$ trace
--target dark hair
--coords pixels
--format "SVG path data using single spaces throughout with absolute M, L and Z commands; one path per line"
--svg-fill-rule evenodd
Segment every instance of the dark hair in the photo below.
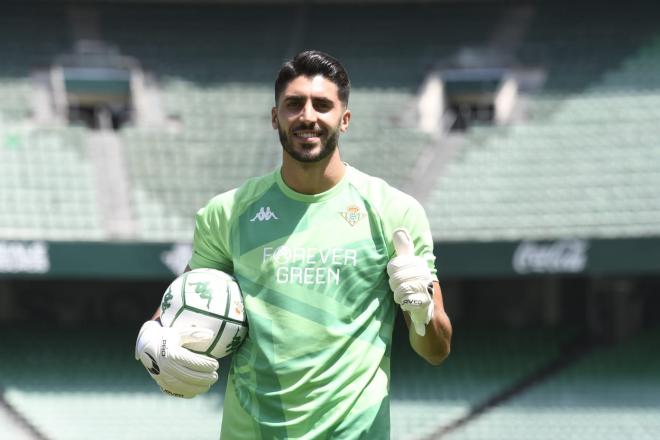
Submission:
M 285 63 L 279 71 L 275 84 L 275 102 L 277 103 L 280 95 L 288 83 L 299 76 L 314 77 L 320 75 L 337 85 L 339 100 L 347 106 L 350 92 L 350 81 L 347 73 L 345 69 L 339 61 L 333 57 L 323 52 L 314 50 L 308 50 L 299 53 L 293 58 Z

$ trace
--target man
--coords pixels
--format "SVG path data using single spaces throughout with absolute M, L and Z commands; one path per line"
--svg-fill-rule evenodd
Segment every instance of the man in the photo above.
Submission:
M 187 268 L 216 268 L 235 275 L 243 292 L 250 334 L 233 357 L 224 404 L 221 438 L 225 440 L 302 438 L 309 439 L 389 439 L 389 380 L 391 343 L 397 303 L 403 308 L 412 348 L 431 364 L 438 364 L 449 354 L 451 325 L 443 307 L 440 288 L 435 273 L 432 240 L 426 216 L 419 202 L 379 180 L 342 163 L 338 147 L 339 134 L 347 131 L 352 114 L 347 108 L 350 89 L 349 77 L 339 61 L 319 51 L 304 51 L 282 66 L 275 84 L 275 106 L 272 110 L 272 127 L 278 131 L 283 150 L 282 167 L 266 176 L 251 179 L 239 188 L 214 197 L 197 215 L 192 257 Z M 217 360 L 189 352 L 181 344 L 211 336 L 198 329 L 176 332 L 149 320 L 140 331 L 135 356 L 142 361 L 165 392 L 187 398 L 207 390 L 217 380 Z

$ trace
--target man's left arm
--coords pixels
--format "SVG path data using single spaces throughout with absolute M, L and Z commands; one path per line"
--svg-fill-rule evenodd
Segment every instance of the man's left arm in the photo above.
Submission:
M 449 355 L 451 342 L 452 330 L 452 326 L 449 318 L 444 308 L 443 298 L 440 286 L 438 281 L 434 281 L 432 298 L 434 311 L 431 319 L 425 328 L 426 330 L 424 336 L 419 335 L 411 324 L 411 319 L 409 313 L 403 312 L 404 318 L 409 330 L 409 338 L 412 349 L 428 362 L 433 365 L 438 365 Z
M 440 364 L 449 354 L 452 329 L 451 324 L 444 308 L 442 293 L 437 279 L 431 271 L 432 247 L 429 231 L 426 238 L 419 241 L 420 245 L 415 249 L 414 240 L 406 228 L 396 228 L 392 234 L 392 243 L 396 254 L 389 262 L 387 266 L 390 287 L 393 293 L 395 303 L 399 305 L 404 313 L 404 318 L 409 328 L 409 338 L 412 348 L 428 362 L 434 365 Z

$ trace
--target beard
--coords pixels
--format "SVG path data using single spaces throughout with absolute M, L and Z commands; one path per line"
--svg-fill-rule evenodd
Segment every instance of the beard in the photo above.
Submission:
M 325 142 L 321 141 L 321 147 L 319 150 L 315 151 L 316 146 L 311 144 L 302 144 L 301 148 L 297 150 L 294 147 L 294 142 L 282 128 L 281 126 L 278 126 L 278 131 L 280 142 L 284 150 L 294 159 L 303 163 L 312 163 L 321 161 L 331 155 L 336 149 L 338 145 L 339 130 L 337 129 L 330 131 Z

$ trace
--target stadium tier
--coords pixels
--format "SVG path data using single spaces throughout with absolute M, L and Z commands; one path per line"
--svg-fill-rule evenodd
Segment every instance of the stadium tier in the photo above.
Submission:
M 641 440 L 658 438 L 660 434 L 660 359 L 656 349 L 660 336 L 660 327 L 657 326 L 618 346 L 596 349 L 578 362 L 549 379 L 444 437 L 450 440 L 512 440 L 533 438 L 538 440 L 553 439 L 611 439 L 632 438 Z
M 98 9 L 98 29 L 103 39 L 117 46 L 122 52 L 139 60 L 144 69 L 157 77 L 164 114 L 176 121 L 176 134 L 170 135 L 167 128 L 128 127 L 119 132 L 126 155 L 130 179 L 130 209 L 138 228 L 132 236 L 138 240 L 185 241 L 190 240 L 193 213 L 212 195 L 240 184 L 245 178 L 267 172 L 278 164 L 280 151 L 276 135 L 269 126 L 273 75 L 283 60 L 299 47 L 314 46 L 334 53 L 345 62 L 353 78 L 351 105 L 354 116 L 352 126 L 342 143 L 345 160 L 364 171 L 387 178 L 396 187 L 406 186 L 421 155 L 433 141 L 415 128 L 416 122 L 409 116 L 416 108 L 416 90 L 425 70 L 434 59 L 452 56 L 458 40 L 467 44 L 483 42 L 493 24 L 491 14 L 497 7 L 479 10 L 459 6 L 447 12 L 437 5 L 386 5 L 374 15 L 372 8 L 357 6 L 353 14 L 343 14 L 330 4 L 305 9 L 293 4 L 254 9 L 249 6 L 211 5 L 194 8 L 172 5 L 154 10 L 150 5 L 134 5 L 128 10 L 122 6 L 100 5 Z M 347 30 L 359 27 L 365 36 L 371 36 L 363 47 L 348 45 L 349 32 L 342 32 L 339 39 L 329 38 L 304 27 L 305 20 L 342 15 Z M 408 39 L 399 39 L 391 30 L 402 25 L 410 35 Z M 465 23 L 484 23 L 479 33 L 467 32 Z M 21 75 L 24 89 L 32 62 L 28 59 Z M 385 56 L 396 41 L 400 47 L 396 57 Z M 281 23 L 288 23 L 299 31 L 282 32 Z M 188 168 L 204 162 L 204 167 L 194 175 Z M 64 14 L 45 9 L 42 15 L 55 14 L 62 21 Z M 53 54 L 39 62 L 46 65 L 54 58 Z M 6 113 L 19 111 L 8 103 Z M 15 84 L 8 87 L 16 94 L 21 93 Z M 26 111 L 28 97 L 19 100 Z M 89 234 L 89 240 L 99 239 L 99 234 Z M 71 40 L 60 52 L 70 50 Z M 52 236 L 67 236 L 55 230 Z M 270 36 L 264 41 L 259 35 L 264 33 Z M 250 29 L 260 29 L 260 34 L 253 33 Z M 20 20 L 6 19 L 16 25 Z M 408 17 L 401 23 L 402 13 Z
M 545 1 L 529 2 L 334 2 L 175 2 L 5 2 L 0 17 L 0 245 L 0 405 L 0 439 L 14 437 L 12 411 L 1 411 L 5 403 L 49 440 L 160 439 L 218 439 L 229 362 L 221 362 L 221 379 L 211 392 L 188 402 L 163 396 L 132 355 L 138 327 L 35 326 L 50 301 L 70 298 L 64 286 L 44 287 L 52 296 L 13 290 L 22 280 L 89 277 L 111 285 L 119 278 L 163 278 L 184 267 L 190 254 L 195 212 L 213 196 L 278 167 L 282 150 L 271 124 L 274 76 L 283 61 L 302 49 L 316 48 L 337 56 L 346 65 L 352 80 L 350 129 L 340 139 L 343 160 L 416 196 L 427 210 L 437 251 L 467 244 L 462 270 L 447 276 L 462 294 L 476 277 L 516 277 L 506 286 L 482 279 L 488 294 L 519 293 L 530 277 L 542 278 L 537 299 L 506 314 L 507 301 L 494 307 L 507 325 L 534 309 L 555 327 L 506 330 L 501 323 L 470 329 L 470 294 L 446 303 L 459 309 L 451 356 L 441 367 L 428 366 L 410 350 L 406 332 L 400 329 L 392 351 L 391 400 L 392 439 L 512 440 L 523 439 L 659 439 L 660 435 L 659 328 L 652 328 L 618 345 L 597 348 L 567 368 L 537 382 L 473 418 L 474 411 L 562 356 L 562 348 L 575 334 L 555 330 L 565 320 L 591 331 L 590 312 L 609 324 L 605 302 L 619 293 L 633 304 L 641 281 L 592 279 L 631 273 L 658 277 L 657 250 L 650 249 L 660 238 L 660 30 L 660 6 L 647 2 Z M 68 123 L 45 96 L 52 92 L 46 73 L 58 55 L 71 51 L 77 40 L 98 37 L 139 62 L 144 76 L 142 103 L 148 110 L 121 127 L 94 129 Z M 428 134 L 419 128 L 420 88 L 429 72 L 460 65 L 490 67 L 497 51 L 507 52 L 499 61 L 523 72 L 540 72 L 543 80 L 531 88 L 523 79 L 514 121 L 503 125 L 475 125 L 462 132 Z M 566 238 L 627 240 L 622 252 L 591 253 L 584 272 L 561 266 L 561 247 L 530 250 L 528 267 L 514 273 L 518 241 Z M 114 308 L 113 299 L 89 300 L 96 292 L 69 295 L 88 307 L 43 314 L 55 321 L 85 321 L 102 307 Z M 47 240 L 52 259 L 37 259 L 46 273 L 23 271 L 30 248 L 6 243 Z M 511 244 L 511 252 L 493 253 L 497 268 L 489 269 L 491 242 Z M 125 289 L 144 301 L 147 286 Z M 452 263 L 438 253 L 439 274 Z M 658 312 L 644 311 L 646 321 Z
M 0 146 L 0 237 L 9 239 L 93 240 L 104 236 L 97 211 L 93 172 L 83 150 L 85 133 L 80 129 L 57 126 L 36 126 L 32 123 L 33 75 L 36 69 L 47 69 L 56 56 L 70 48 L 65 11 L 55 5 L 42 5 L 34 9 L 8 2 L 0 15 Z M 34 38 L 38 34 L 45 38 Z
M 54 328 L 3 327 L 2 333 L 6 341 L 0 348 L 0 384 L 7 402 L 49 440 L 108 439 L 174 438 L 185 440 L 217 439 L 222 413 L 222 402 L 229 361 L 221 361 L 221 378 L 208 394 L 190 400 L 174 399 L 162 394 L 133 356 L 132 350 L 136 329 L 121 327 L 85 327 Z M 468 413 L 476 405 L 511 386 L 555 358 L 568 335 L 559 335 L 548 329 L 528 329 L 524 332 L 477 328 L 464 329 L 456 335 L 452 362 L 440 367 L 431 367 L 399 345 L 394 351 L 392 362 L 391 407 L 392 439 L 413 439 L 424 438 Z M 400 336 L 400 342 L 405 343 L 405 337 Z
M 569 333 L 546 329 L 505 330 L 490 328 L 475 328 L 463 327 L 453 335 L 451 361 L 438 367 L 425 365 L 411 353 L 403 353 L 406 341 L 401 340 L 394 350 L 392 364 L 391 403 L 392 439 L 410 439 L 435 438 L 441 430 L 456 421 L 469 415 L 470 411 L 487 400 L 505 391 L 559 356 L 561 346 L 570 337 Z
M 544 66 L 548 75 L 543 90 L 553 93 L 581 94 L 585 89 L 607 77 L 610 72 L 615 72 L 641 49 L 648 45 L 657 35 L 657 19 L 660 12 L 654 2 L 636 1 L 631 3 L 613 2 L 606 7 L 600 7 L 597 1 L 584 1 L 577 4 L 558 2 L 540 2 L 534 6 L 533 18 L 521 43 L 516 50 L 516 55 L 521 65 L 532 66 Z M 620 91 L 633 91 L 644 85 L 633 82 L 617 88 Z
M 3 81 L 20 79 L 24 84 L 27 79 L 28 81 L 32 68 L 48 66 L 52 61 L 53 57 L 70 48 L 70 42 L 65 10 L 53 4 L 41 4 L 37 7 L 28 7 L 18 2 L 6 2 L 3 8 L 3 13 L 0 17 L 0 51 L 3 60 L 0 70 L 0 77 Z M 36 34 L 45 38 L 35 38 Z M 0 107 L 7 103 L 1 102 Z
M 569 42 L 535 43 L 534 36 L 551 29 L 557 18 L 551 14 L 539 17 L 540 27 L 530 33 L 529 46 L 546 48 L 545 56 L 550 57 L 547 88 L 542 93 L 529 95 L 529 120 L 506 127 L 477 127 L 467 133 L 458 157 L 449 163 L 437 182 L 427 202 L 428 212 L 436 238 L 445 241 L 549 239 L 564 237 L 643 237 L 660 235 L 660 199 L 654 190 L 660 183 L 660 146 L 658 142 L 657 105 L 660 100 L 660 81 L 654 73 L 660 50 L 657 36 L 645 40 L 641 48 L 630 52 L 618 65 L 608 66 L 604 51 L 620 57 L 632 40 L 620 41 L 619 35 L 606 27 L 616 18 L 611 14 L 589 30 L 577 28 L 582 22 L 576 13 L 562 27 L 562 36 L 567 32 L 573 54 L 564 59 Z M 639 24 L 642 30 L 636 36 L 644 35 L 644 26 L 649 24 L 643 20 Z M 580 51 L 593 51 L 587 58 L 579 57 Z M 576 75 L 575 62 L 582 75 Z
M 31 76 L 34 69 L 48 67 L 55 57 L 70 48 L 65 12 L 55 5 L 41 5 L 37 8 L 27 8 L 17 3 L 8 2 L 3 7 L 3 12 L 0 16 L 0 56 L 2 60 L 0 65 L 0 129 L 3 124 L 19 124 L 31 115 Z M 42 35 L 46 38 L 35 38 L 35 35 Z
M 105 4 L 98 7 L 98 30 L 103 38 L 137 60 L 158 79 L 163 114 L 175 121 L 173 127 L 127 127 L 119 132 L 129 172 L 129 211 L 137 226 L 128 237 L 150 241 L 189 241 L 194 212 L 216 193 L 239 185 L 245 178 L 265 173 L 278 164 L 280 149 L 270 123 L 273 73 L 294 47 L 319 47 L 342 58 L 353 77 L 352 127 L 341 142 L 345 160 L 366 172 L 386 177 L 393 185 L 406 188 L 413 179 L 420 157 L 438 142 L 415 128 L 416 93 L 425 72 L 436 63 L 455 59 L 461 48 L 479 47 L 493 37 L 506 9 L 497 4 L 484 6 L 423 4 L 414 5 L 352 6 L 350 15 L 332 5 L 251 7 L 235 5 L 208 5 L 199 7 L 134 5 L 129 9 Z M 598 237 L 658 235 L 660 202 L 652 190 L 660 180 L 654 165 L 658 160 L 655 121 L 660 96 L 655 72 L 660 56 L 659 36 L 651 34 L 652 17 L 623 10 L 619 16 L 585 7 L 599 19 L 587 27 L 578 13 L 564 21 L 564 5 L 541 4 L 536 8 L 529 30 L 515 51 L 522 64 L 544 67 L 548 78 L 543 90 L 528 97 L 528 121 L 508 127 L 478 127 L 468 132 L 457 157 L 447 163 L 425 203 L 437 240 L 456 241 L 584 236 Z M 0 52 L 7 61 L 0 70 L 2 152 L 19 180 L 24 182 L 30 157 L 22 158 L 34 125 L 26 123 L 32 109 L 30 76 L 34 68 L 47 67 L 57 55 L 71 49 L 68 17 L 63 10 L 41 4 L 36 15 L 15 3 L 2 18 Z M 83 200 L 83 226 L 54 215 L 33 226 L 23 221 L 38 203 L 18 189 L 4 212 L 18 211 L 19 215 L 3 215 L 0 226 L 5 237 L 92 240 L 111 236 L 98 221 L 99 211 L 92 199 L 102 197 L 92 183 L 90 159 L 81 153 L 70 166 L 83 168 L 79 182 L 67 186 Z M 323 18 L 337 23 L 339 33 L 313 33 L 303 23 Z M 55 170 L 41 173 L 46 184 L 39 186 L 43 198 L 61 200 L 48 181 L 61 182 Z M 87 141 L 82 130 L 66 148 L 75 149 Z M 360 45 L 349 44 L 352 29 L 359 29 L 363 39 Z M 37 26 L 48 39 L 30 39 L 24 36 Z M 636 32 L 623 41 L 618 30 L 634 26 Z M 264 40 L 249 30 L 258 28 L 270 37 Z M 291 32 L 281 32 L 281 23 L 291 23 Z M 68 134 L 67 128 L 50 130 Z
M 143 368 L 133 358 L 134 332 L 123 328 L 107 328 L 29 329 L 12 327 L 2 329 L 3 335 L 7 338 L 1 349 L 0 384 L 4 390 L 4 399 L 47 439 L 56 440 L 173 438 L 185 440 L 217 439 L 219 432 L 224 385 L 218 384 L 213 392 L 194 400 L 174 399 L 165 395 L 146 377 Z M 220 381 L 226 383 L 227 364 L 224 364 Z
M 275 134 L 270 127 L 269 110 L 273 100 L 271 88 L 251 84 L 225 86 L 221 85 L 204 87 L 173 80 L 164 83 L 164 101 L 167 109 L 178 114 L 184 125 L 182 132 L 175 134 L 164 133 L 160 130 L 129 128 L 122 130 L 121 136 L 126 152 L 129 174 L 132 181 L 133 208 L 140 225 L 140 237 L 149 240 L 178 240 L 187 241 L 191 239 L 194 213 L 216 194 L 235 187 L 248 177 L 264 174 L 275 167 L 280 151 L 274 143 Z
M 4 145 L 0 147 L 0 186 L 3 190 L 0 200 L 0 235 L 16 239 L 88 240 L 104 237 L 97 209 L 97 197 L 91 165 L 85 157 L 82 130 L 75 128 L 31 129 L 4 129 L 0 126 L 0 136 L 4 136 Z
M 184 4 L 172 4 L 155 8 L 146 3 L 132 5 L 129 10 L 121 5 L 99 5 L 99 25 L 104 39 L 117 45 L 122 52 L 137 58 L 146 69 L 164 79 L 181 78 L 200 84 L 238 83 L 243 84 L 266 83 L 272 85 L 274 72 L 286 57 L 286 52 L 291 39 L 291 33 L 282 30 L 292 26 L 298 9 L 295 5 L 278 5 L 255 8 L 251 5 L 201 5 L 191 8 Z
M 19 80 L 11 78 L 0 78 L 0 94 L 3 98 L 0 104 L 0 119 L 3 123 L 12 124 L 25 119 L 29 116 L 31 110 L 29 104 L 29 82 L 25 80 Z M 5 138 L 5 143 L 12 141 Z
M 157 70 L 161 76 L 162 98 L 167 114 L 176 116 L 182 127 L 177 135 L 163 134 L 162 130 L 151 131 L 139 128 L 123 129 L 121 135 L 127 150 L 133 190 L 133 208 L 140 225 L 140 238 L 150 240 L 190 240 L 193 213 L 216 193 L 235 187 L 249 177 L 266 173 L 277 165 L 281 151 L 270 125 L 270 108 L 273 104 L 272 78 L 263 76 L 265 72 L 274 72 L 283 60 L 288 37 L 272 38 L 265 47 L 252 45 L 241 23 L 249 20 L 252 26 L 265 29 L 272 25 L 273 16 L 290 21 L 289 6 L 253 14 L 244 8 L 229 7 L 183 12 L 183 18 L 166 9 L 154 15 L 147 9 L 128 12 L 122 9 L 111 9 L 103 17 L 110 22 L 122 22 L 121 26 L 109 30 L 108 36 L 145 63 L 145 68 Z M 386 170 L 392 184 L 400 186 L 407 182 L 419 155 L 431 141 L 397 114 L 398 108 L 414 108 L 414 80 L 391 79 L 388 87 L 365 87 L 354 81 L 350 105 L 354 116 L 352 125 L 342 144 L 345 160 L 359 168 L 380 175 Z M 232 44 L 200 44 L 193 31 L 187 32 L 188 27 L 205 27 L 212 33 L 218 33 L 217 41 L 225 41 L 230 35 Z M 359 57 L 346 62 L 351 72 L 363 70 L 363 84 L 373 84 L 364 76 L 374 67 L 360 62 Z M 159 50 L 171 39 L 170 25 L 182 31 L 183 39 L 166 51 Z M 379 23 L 368 21 L 368 32 L 381 30 Z M 150 40 L 141 39 L 145 26 L 149 27 Z M 396 15 L 396 9 L 387 14 L 391 21 Z M 144 21 L 138 17 L 145 13 Z
M 660 159 L 660 150 L 648 134 L 631 133 L 626 125 L 613 123 L 608 126 L 592 125 L 562 126 L 552 130 L 547 127 L 521 126 L 512 128 L 504 135 L 493 135 L 485 139 L 474 138 L 466 145 L 462 157 L 448 165 L 446 174 L 441 177 L 429 203 L 428 211 L 438 238 L 445 240 L 480 240 L 533 238 L 550 239 L 569 236 L 595 237 L 647 236 L 660 234 L 660 203 L 654 190 L 660 183 L 660 175 L 656 165 Z
M 292 47 L 319 47 L 342 58 L 353 77 L 352 127 L 341 142 L 345 160 L 366 172 L 385 177 L 395 186 L 408 187 L 421 156 L 438 141 L 415 129 L 416 91 L 423 76 L 434 63 L 455 59 L 461 48 L 478 47 L 492 37 L 506 9 L 494 4 L 474 9 L 466 5 L 387 5 L 375 9 L 365 5 L 352 7 L 350 15 L 328 4 L 303 9 L 293 4 L 258 8 L 234 5 L 208 5 L 195 8 L 173 5 L 155 10 L 147 5 L 122 6 L 100 5 L 97 11 L 101 36 L 134 58 L 158 78 L 163 113 L 176 121 L 175 129 L 130 127 L 119 131 L 129 171 L 130 211 L 137 225 L 131 236 L 138 240 L 189 241 L 194 211 L 215 194 L 238 185 L 246 178 L 265 173 L 278 164 L 280 150 L 270 124 L 269 108 L 272 104 L 272 75 Z M 527 34 L 515 52 L 523 64 L 543 67 L 548 72 L 545 89 L 528 97 L 529 121 L 509 127 L 477 128 L 468 132 L 457 157 L 447 163 L 425 204 L 437 239 L 453 241 L 588 236 L 597 237 L 658 235 L 660 203 L 651 190 L 660 181 L 653 164 L 659 159 L 654 121 L 660 99 L 656 71 L 660 42 L 648 31 L 653 20 L 629 12 L 621 21 L 602 11 L 589 28 L 578 13 L 564 21 L 564 5 L 538 5 Z M 36 17 L 16 4 L 2 19 L 0 51 L 10 61 L 0 71 L 3 154 L 21 155 L 11 151 L 21 140 L 17 132 L 31 112 L 30 76 L 32 68 L 48 66 L 56 55 L 71 48 L 65 12 L 42 5 Z M 94 239 L 110 236 L 97 222 L 81 228 L 56 218 L 34 228 L 19 220 L 20 215 L 3 218 L 4 235 L 17 228 L 25 231 L 15 238 Z M 334 18 L 340 33 L 311 33 L 304 21 Z M 15 42 L 37 24 L 48 39 L 29 39 L 29 57 Z M 12 209 L 29 212 L 35 209 L 30 197 L 20 197 Z M 624 41 L 612 30 L 634 26 L 636 31 Z M 362 44 L 349 44 L 351 29 L 361 29 Z M 100 216 L 94 203 L 88 202 L 89 217 Z M 15 158 L 12 166 L 19 175 L 25 163 Z M 270 36 L 265 41 L 249 30 L 257 28 Z M 289 22 L 296 31 L 280 32 L 280 24 Z M 89 158 L 82 155 L 78 161 L 84 169 Z M 393 30 L 405 30 L 406 39 Z
M 327 21 L 333 23 L 333 32 L 314 32 L 310 27 L 303 33 L 300 46 L 318 48 L 337 55 L 347 66 L 354 86 L 403 88 L 410 93 L 415 93 L 425 75 L 438 63 L 453 64 L 464 48 L 485 47 L 506 10 L 497 5 L 481 4 L 478 8 L 458 3 L 450 7 L 440 4 L 416 2 L 412 3 L 380 4 L 376 9 L 367 4 L 351 6 L 350 11 L 332 4 L 309 7 L 306 12 L 306 19 L 311 22 Z M 393 110 L 405 108 L 405 102 L 394 102 Z M 381 114 L 384 123 L 387 118 Z

